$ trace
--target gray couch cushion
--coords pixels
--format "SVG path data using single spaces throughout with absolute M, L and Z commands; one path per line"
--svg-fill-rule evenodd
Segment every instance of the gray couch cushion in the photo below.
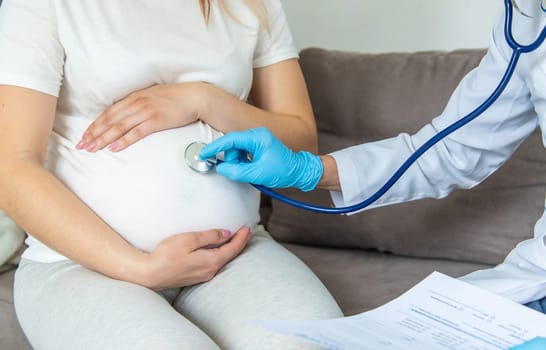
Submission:
M 13 305 L 13 281 L 15 270 L 11 270 L 0 274 L 0 323 L 1 327 L 0 334 L 0 349 L 21 350 L 32 349 L 26 338 L 22 332 L 16 317 Z
M 443 258 L 490 264 L 499 263 L 516 243 L 532 235 L 532 227 L 542 212 L 546 190 L 546 156 L 536 131 L 521 147 L 505 166 L 475 189 L 468 191 L 458 191 L 443 200 L 423 200 L 370 210 L 353 216 L 326 216 L 294 209 L 274 200 L 268 227 L 273 236 L 284 242 L 337 247 L 370 248 L 402 255 L 435 258 Z M 451 52 L 429 52 L 413 54 L 369 54 L 338 52 L 319 49 L 308 49 L 301 52 L 301 64 L 306 78 L 318 124 L 320 153 L 325 153 L 351 145 L 393 136 L 403 131 L 414 132 L 441 112 L 451 93 L 465 73 L 478 64 L 484 52 L 480 50 L 471 50 Z M 295 190 L 282 191 L 298 199 L 329 205 L 331 201 L 326 190 L 305 194 Z
M 25 237 L 25 232 L 8 217 L 4 212 L 0 210 L 0 272 L 11 269 L 19 263 L 20 256 L 24 248 L 23 244 Z
M 417 283 L 433 271 L 438 271 L 453 277 L 457 277 L 478 269 L 490 267 L 487 265 L 457 262 L 435 259 L 415 259 L 353 249 L 331 249 L 285 244 L 288 249 L 294 253 L 308 265 L 326 285 L 342 309 L 345 315 L 351 315 L 375 308 L 399 296 Z

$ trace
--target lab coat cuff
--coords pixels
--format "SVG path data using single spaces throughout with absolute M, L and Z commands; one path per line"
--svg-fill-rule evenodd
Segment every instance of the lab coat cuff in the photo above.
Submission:
M 361 180 L 361 174 L 358 173 L 358 170 L 354 163 L 354 160 L 351 152 L 344 151 L 343 150 L 328 154 L 335 159 L 337 165 L 339 181 L 340 181 L 341 192 L 335 191 L 330 191 L 331 199 L 336 207 L 340 207 L 352 205 L 358 203 L 360 200 L 358 193 L 351 193 L 352 190 L 361 188 L 360 182 Z

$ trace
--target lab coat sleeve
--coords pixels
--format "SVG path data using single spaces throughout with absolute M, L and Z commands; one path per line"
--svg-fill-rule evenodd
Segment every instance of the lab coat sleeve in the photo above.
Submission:
M 447 196 L 455 188 L 470 188 L 478 184 L 500 167 L 523 141 L 537 126 L 537 118 L 530 100 L 529 90 L 522 75 L 517 70 L 505 91 L 495 103 L 479 117 L 438 143 L 413 164 L 397 183 L 382 197 L 368 208 L 424 198 L 441 198 Z M 497 86 L 506 69 L 511 53 L 504 39 L 501 20 L 495 26 L 491 36 L 490 47 L 480 64 L 463 79 L 452 95 L 443 113 L 413 135 L 404 133 L 389 139 L 363 144 L 338 151 L 331 154 L 336 159 L 342 191 L 330 193 L 337 207 L 356 204 L 368 198 L 375 193 L 412 153 L 434 135 L 470 112 L 484 101 Z

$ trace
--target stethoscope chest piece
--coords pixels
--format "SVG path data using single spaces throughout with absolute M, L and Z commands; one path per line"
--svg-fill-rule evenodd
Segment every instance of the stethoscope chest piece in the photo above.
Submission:
M 184 154 L 185 160 L 187 165 L 193 170 L 199 173 L 209 173 L 213 171 L 217 162 L 216 158 L 202 159 L 199 156 L 201 150 L 206 144 L 202 142 L 197 141 L 189 144 L 186 148 Z

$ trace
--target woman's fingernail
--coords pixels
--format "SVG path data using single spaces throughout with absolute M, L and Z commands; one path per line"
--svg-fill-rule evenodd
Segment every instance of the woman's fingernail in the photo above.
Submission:
M 80 150 L 84 148 L 86 143 L 84 142 L 86 141 L 82 140 L 76 145 L 76 149 Z
M 94 152 L 96 150 L 97 146 L 98 145 L 94 142 L 90 142 L 92 143 L 87 144 L 85 148 L 86 150 L 90 152 Z
M 115 141 L 114 143 L 110 144 L 107 148 L 109 151 L 114 152 L 118 150 L 118 145 Z
M 224 238 L 228 238 L 232 236 L 232 232 L 228 230 L 221 230 L 222 234 Z

